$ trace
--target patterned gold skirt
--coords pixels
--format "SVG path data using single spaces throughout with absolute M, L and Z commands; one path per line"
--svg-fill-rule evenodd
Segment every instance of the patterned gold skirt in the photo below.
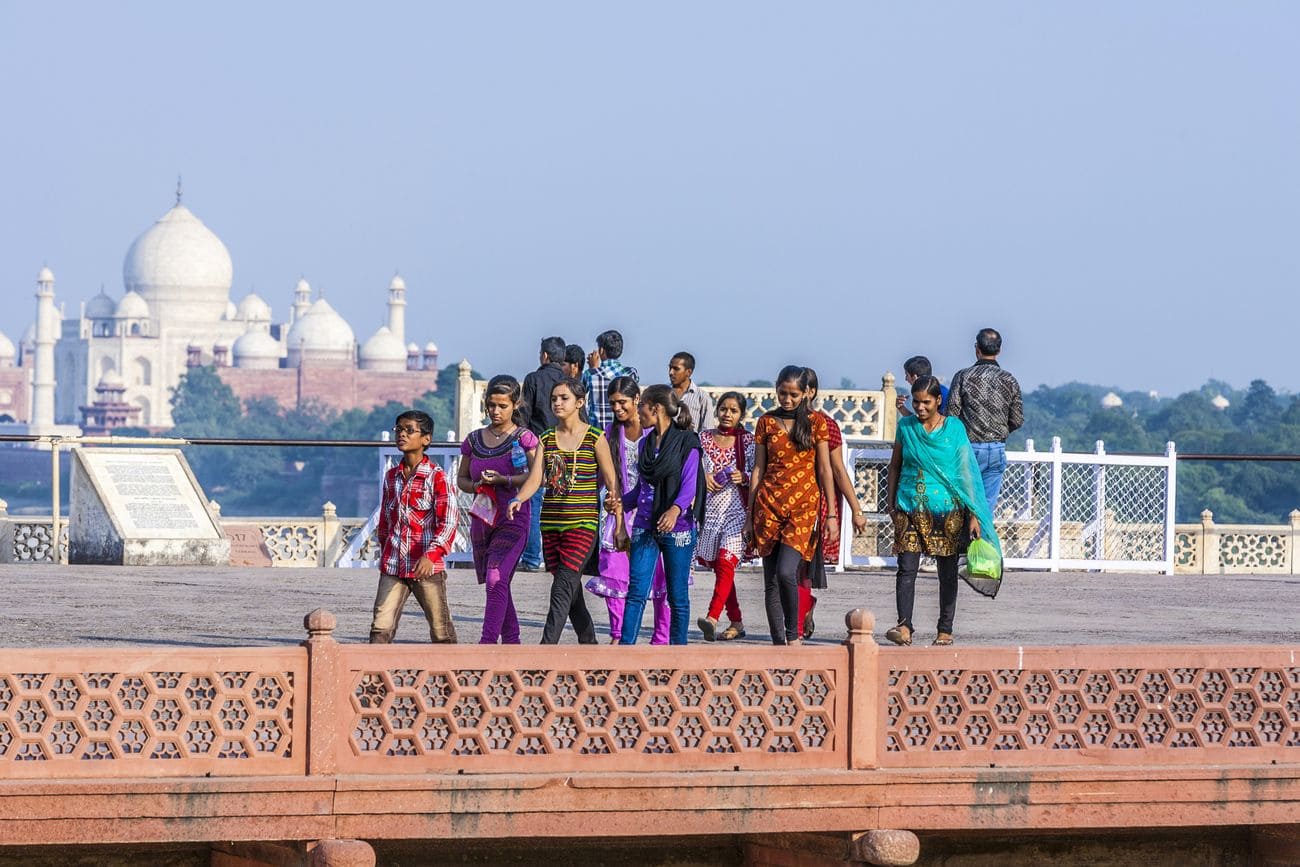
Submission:
M 968 544 L 968 513 L 963 509 L 955 509 L 943 515 L 936 515 L 926 510 L 911 512 L 896 511 L 892 517 L 895 534 L 894 554 L 917 553 L 936 557 L 957 555 L 964 552 Z

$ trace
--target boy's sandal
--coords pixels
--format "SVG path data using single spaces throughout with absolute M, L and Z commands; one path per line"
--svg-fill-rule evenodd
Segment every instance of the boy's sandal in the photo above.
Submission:
M 726 641 L 734 640 L 746 637 L 746 630 L 741 626 L 734 624 L 730 624 L 724 631 L 717 636 L 717 640 Z
M 912 631 L 904 624 L 901 623 L 888 630 L 885 634 L 886 639 L 896 645 L 903 646 L 910 646 L 912 643 Z
M 952 634 L 948 633 L 939 633 L 936 637 L 933 643 L 933 646 L 949 646 L 954 644 L 954 640 Z

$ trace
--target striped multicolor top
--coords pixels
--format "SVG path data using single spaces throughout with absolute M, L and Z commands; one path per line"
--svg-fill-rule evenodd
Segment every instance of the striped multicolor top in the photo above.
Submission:
M 573 451 L 563 451 L 558 446 L 555 427 L 543 432 L 540 438 L 545 457 L 545 483 L 546 489 L 540 516 L 540 530 L 556 532 L 582 528 L 596 530 L 599 522 L 598 472 L 595 445 L 602 432 L 598 427 L 589 427 L 577 449 Z

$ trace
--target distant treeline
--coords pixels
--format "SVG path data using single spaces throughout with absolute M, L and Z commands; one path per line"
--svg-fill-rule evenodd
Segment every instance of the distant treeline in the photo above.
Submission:
M 1059 436 L 1066 451 L 1092 451 L 1101 439 L 1109 452 L 1162 453 L 1170 440 L 1180 453 L 1273 454 L 1300 454 L 1300 396 L 1280 395 L 1263 380 L 1255 380 L 1244 391 L 1212 379 L 1199 389 L 1169 399 L 1147 393 L 1078 383 L 1052 387 L 1042 386 L 1024 396 L 1026 426 L 1011 437 L 1010 447 L 1022 448 L 1026 438 L 1033 438 L 1037 450 L 1048 450 L 1053 436 Z M 1300 464 L 1251 462 L 1209 463 L 1199 461 L 1178 463 L 1177 521 L 1198 521 L 1201 510 L 1209 508 L 1219 523 L 1283 523 L 1291 510 L 1300 508 Z M 1124 401 L 1119 407 L 1102 407 L 1102 398 L 1113 391 Z M 1221 396 L 1229 402 L 1222 410 L 1212 401 Z

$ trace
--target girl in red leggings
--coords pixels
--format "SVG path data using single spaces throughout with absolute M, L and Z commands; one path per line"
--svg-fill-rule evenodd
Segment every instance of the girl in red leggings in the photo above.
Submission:
M 740 425 L 748 405 L 745 396 L 733 391 L 721 395 L 716 406 L 717 427 L 700 433 L 707 498 L 705 514 L 700 531 L 697 550 L 698 562 L 715 571 L 715 586 L 707 615 L 696 622 L 706 641 L 737 639 L 746 634 L 734 584 L 735 569 L 746 554 L 743 535 L 749 491 L 749 484 L 755 457 L 755 442 L 752 434 Z M 730 623 L 720 634 L 717 627 L 724 607 Z

